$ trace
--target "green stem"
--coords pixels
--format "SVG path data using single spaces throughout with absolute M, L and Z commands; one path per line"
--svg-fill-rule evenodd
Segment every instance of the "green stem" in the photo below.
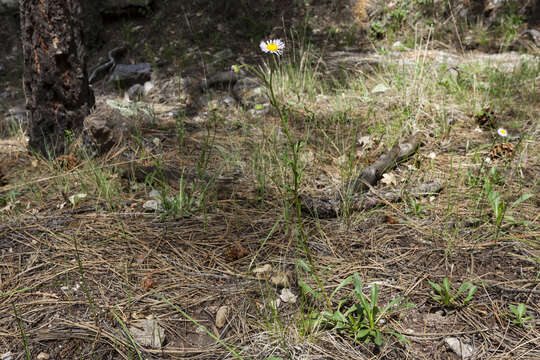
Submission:
M 320 291 L 324 296 L 327 308 L 330 312 L 331 308 L 331 304 L 324 288 L 307 244 L 307 239 L 304 231 L 301 213 L 301 203 L 299 193 L 299 189 L 300 175 L 298 167 L 298 155 L 299 147 L 295 144 L 288 126 L 288 119 L 289 113 L 285 114 L 283 109 L 278 102 L 275 93 L 273 83 L 274 67 L 271 65 L 269 80 L 265 82 L 269 91 L 270 99 L 270 103 L 277 111 L 282 123 L 283 130 L 286 136 L 290 152 L 292 156 L 291 167 L 293 178 L 293 198 L 295 206 L 298 231 L 298 239 L 307 258 Z

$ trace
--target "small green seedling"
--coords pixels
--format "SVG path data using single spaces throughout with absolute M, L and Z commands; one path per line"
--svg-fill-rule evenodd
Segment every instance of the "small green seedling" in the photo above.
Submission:
M 414 305 L 410 303 L 405 303 L 398 306 L 404 299 L 402 296 L 394 299 L 382 309 L 377 305 L 378 297 L 378 288 L 377 284 L 372 284 L 369 297 L 363 294 L 362 289 L 362 283 L 357 273 L 345 279 L 336 289 L 332 294 L 330 298 L 334 296 L 336 292 L 352 281 L 354 282 L 354 288 L 352 294 L 340 300 L 335 311 L 324 311 L 320 313 L 317 319 L 318 324 L 335 329 L 338 333 L 352 337 L 355 341 L 368 343 L 372 341 L 378 346 L 382 345 L 383 337 L 383 333 L 388 333 L 393 335 L 401 341 L 408 343 L 410 342 L 402 335 L 388 328 L 384 327 L 382 319 L 394 313 Z M 347 308 L 341 308 L 348 304 Z M 353 302 L 351 306 L 351 299 Z
M 428 281 L 429 285 L 436 291 L 436 295 L 430 295 L 434 300 L 441 303 L 444 307 L 464 306 L 468 304 L 472 299 L 478 288 L 468 281 L 463 283 L 457 291 L 456 293 L 452 294 L 452 291 L 450 287 L 450 281 L 445 277 L 441 285 Z M 458 302 L 458 299 L 461 294 L 467 291 L 468 289 L 468 295 L 460 302 Z
M 527 309 L 525 304 L 521 303 L 520 302 L 517 306 L 513 305 L 509 305 L 509 309 L 511 310 L 512 314 L 508 314 L 508 316 L 512 317 L 512 321 L 515 325 L 523 327 L 530 327 L 530 325 L 525 325 L 525 323 L 533 319 L 533 317 L 531 316 L 525 316 Z

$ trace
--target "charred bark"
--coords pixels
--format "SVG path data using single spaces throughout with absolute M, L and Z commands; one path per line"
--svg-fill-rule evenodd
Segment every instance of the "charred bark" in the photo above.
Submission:
M 82 130 L 84 117 L 88 115 L 95 102 L 93 92 L 88 84 L 83 36 L 82 16 L 80 0 L 20 0 L 21 32 L 24 61 L 24 87 L 27 105 L 30 115 L 29 146 L 45 156 L 57 156 L 64 153 L 66 146 L 66 134 L 70 132 L 76 134 Z

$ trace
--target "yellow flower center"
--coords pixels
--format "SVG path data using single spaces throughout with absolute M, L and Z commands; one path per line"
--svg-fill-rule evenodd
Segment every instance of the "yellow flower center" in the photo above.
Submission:
M 269 51 L 274 52 L 278 51 L 278 45 L 274 43 L 268 43 L 266 47 Z
M 506 135 L 506 130 L 501 130 L 501 134 L 504 135 Z

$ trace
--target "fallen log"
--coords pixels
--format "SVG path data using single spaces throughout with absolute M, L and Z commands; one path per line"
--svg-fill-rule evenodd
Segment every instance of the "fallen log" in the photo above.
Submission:
M 418 197 L 437 193 L 442 189 L 443 185 L 441 181 L 435 181 L 412 187 L 378 193 L 373 188 L 382 177 L 384 173 L 393 168 L 416 152 L 421 143 L 420 136 L 416 133 L 407 138 L 404 142 L 395 144 L 388 152 L 381 154 L 377 160 L 371 165 L 362 170 L 361 174 L 353 181 L 348 183 L 345 188 L 349 191 L 340 191 L 340 189 L 332 189 L 325 195 L 316 197 L 306 194 L 301 194 L 300 197 L 303 213 L 309 216 L 321 218 L 333 218 L 338 216 L 342 211 L 344 192 L 349 194 L 347 200 L 351 210 L 367 210 L 382 204 L 389 202 L 398 202 L 406 195 L 414 197 Z
M 409 158 L 413 154 L 414 154 L 420 145 L 420 137 L 417 132 L 409 137 L 403 143 L 396 143 L 388 152 L 381 154 L 377 160 L 371 165 L 363 169 L 360 175 L 353 182 L 349 184 L 349 189 L 353 189 L 355 193 L 369 189 L 368 184 L 371 186 L 375 186 L 385 172 L 396 166 L 401 162 Z

